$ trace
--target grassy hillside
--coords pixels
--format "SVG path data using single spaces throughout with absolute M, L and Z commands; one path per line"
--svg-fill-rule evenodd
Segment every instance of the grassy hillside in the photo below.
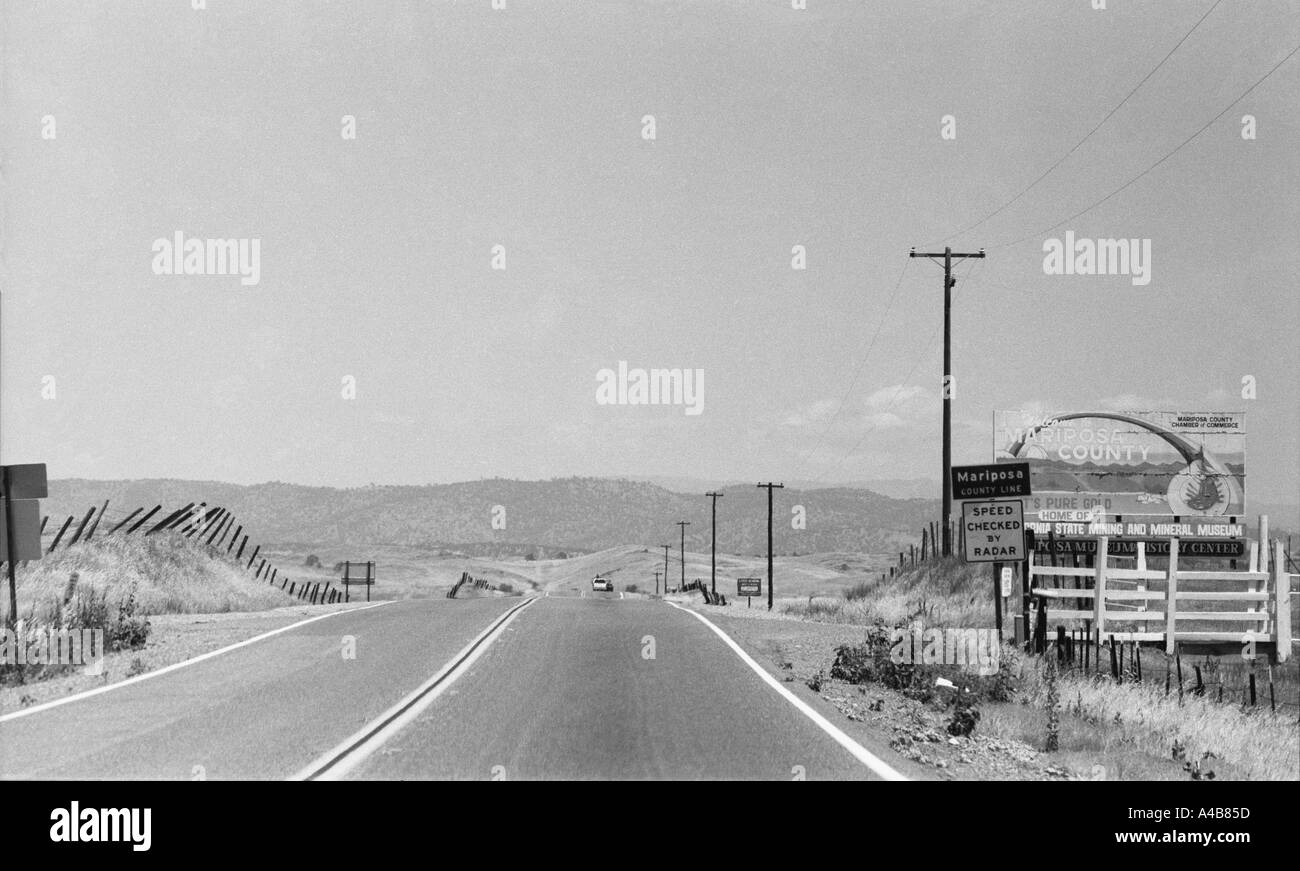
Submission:
M 200 613 L 259 610 L 293 604 L 295 600 L 228 560 L 211 556 L 207 550 L 178 535 L 161 534 L 147 537 L 139 535 L 103 537 L 68 548 L 61 547 L 54 553 L 17 571 L 18 615 L 32 625 L 51 625 L 67 597 L 103 597 L 111 614 L 131 597 L 139 614 Z M 4 595 L 0 613 L 8 614 L 8 595 Z M 69 590 L 72 573 L 79 575 L 74 589 Z
M 172 508 L 199 501 L 233 510 L 239 521 L 257 530 L 259 542 L 281 544 L 396 545 L 412 547 L 474 543 L 479 555 L 520 555 L 539 548 L 546 557 L 562 551 L 590 552 L 632 543 L 679 542 L 676 521 L 687 520 L 687 550 L 706 550 L 710 540 L 709 501 L 701 494 L 680 494 L 643 481 L 571 478 L 546 481 L 487 480 L 437 486 L 392 486 L 339 489 L 271 483 L 250 486 L 175 480 L 97 481 L 74 479 L 52 481 L 43 508 L 51 517 L 51 527 L 108 499 L 110 521 L 138 507 L 160 504 Z M 783 554 L 843 551 L 893 553 L 919 540 L 921 526 L 938 514 L 933 500 L 901 500 L 858 489 L 789 490 L 777 491 L 774 530 L 776 552 Z M 751 485 L 728 489 L 718 506 L 719 550 L 756 556 L 766 551 L 767 509 L 765 492 Z M 793 529 L 794 506 L 802 506 L 806 528 Z

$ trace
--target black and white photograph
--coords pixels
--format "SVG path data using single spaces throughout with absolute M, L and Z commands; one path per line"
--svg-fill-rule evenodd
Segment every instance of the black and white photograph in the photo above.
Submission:
M 263 827 L 286 811 L 301 826 L 393 824 L 431 794 L 487 815 L 515 813 L 466 782 L 922 782 L 925 787 L 853 786 L 880 826 L 938 841 L 994 841 L 1035 862 L 1039 842 L 1124 855 L 1245 859 L 1252 847 L 1294 850 L 1276 785 L 1300 780 L 1300 3 L 1277 0 L 4 0 L 0 13 L 0 780 L 31 797 L 8 827 L 36 849 L 66 858 L 163 854 L 218 823 L 202 808 L 240 806 Z M 758 820 L 758 812 L 676 789 L 664 812 L 687 831 Z M 784 801 L 762 807 L 764 826 L 834 828 L 834 805 Z M 628 825 L 633 810 L 589 796 L 583 816 Z M 935 827 L 943 804 L 992 813 Z M 271 781 L 348 781 L 330 795 Z

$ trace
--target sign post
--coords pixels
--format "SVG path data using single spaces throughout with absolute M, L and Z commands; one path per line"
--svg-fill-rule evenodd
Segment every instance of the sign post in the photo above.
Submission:
M 761 578 L 737 578 L 737 597 L 744 596 L 747 598 L 747 607 L 752 607 L 752 596 L 762 596 L 761 582 Z
M 366 589 L 366 601 L 370 602 L 370 589 L 375 581 L 374 563 L 370 561 L 357 564 L 359 570 L 363 565 L 365 569 L 365 575 L 353 575 L 351 567 L 355 564 L 351 562 L 344 562 L 344 575 L 341 580 L 345 588 L 345 602 L 350 602 L 350 585 L 364 585 Z

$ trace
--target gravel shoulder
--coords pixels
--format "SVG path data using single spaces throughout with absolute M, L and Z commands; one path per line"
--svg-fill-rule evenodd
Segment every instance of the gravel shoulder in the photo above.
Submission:
M 834 724 L 863 743 L 884 741 L 895 752 L 914 763 L 927 777 L 948 780 L 1091 780 L 1087 772 L 1062 765 L 1022 740 L 985 733 L 978 729 L 969 737 L 952 737 L 946 731 L 949 713 L 878 685 L 855 685 L 827 677 L 838 645 L 862 643 L 865 636 L 864 627 L 802 620 L 757 609 L 702 605 L 698 601 L 685 603 L 718 625 L 760 662 L 771 665 L 801 689 L 816 685 L 816 694 L 841 714 Z

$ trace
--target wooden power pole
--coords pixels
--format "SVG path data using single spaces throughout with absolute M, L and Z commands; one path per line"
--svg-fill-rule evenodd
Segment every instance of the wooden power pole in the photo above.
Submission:
M 669 552 L 670 544 L 663 544 L 659 546 L 664 548 L 664 570 L 663 574 L 664 582 L 664 594 L 666 595 L 668 590 L 667 585 Z
M 725 495 L 719 492 L 709 492 L 704 495 L 711 498 L 712 502 L 711 545 L 711 591 L 716 596 L 716 509 L 717 499 Z
M 768 604 L 769 612 L 773 607 L 773 489 L 783 489 L 783 484 L 769 482 L 756 484 L 761 488 L 766 488 L 768 492 L 768 550 L 767 554 L 768 570 Z
M 952 275 L 952 260 L 970 258 L 982 259 L 986 256 L 982 248 L 978 253 L 954 253 L 949 246 L 941 253 L 929 253 L 917 252 L 914 247 L 910 252 L 909 257 L 944 258 L 944 369 L 942 403 L 943 419 L 942 472 L 941 482 L 942 496 L 942 554 L 949 557 L 952 553 L 951 526 L 951 413 L 953 390 L 951 374 L 951 291 L 956 282 Z
M 677 523 L 681 530 L 681 585 L 679 591 L 684 590 L 685 586 L 685 570 L 684 547 L 684 538 L 685 526 L 690 525 L 689 521 L 678 521 Z

